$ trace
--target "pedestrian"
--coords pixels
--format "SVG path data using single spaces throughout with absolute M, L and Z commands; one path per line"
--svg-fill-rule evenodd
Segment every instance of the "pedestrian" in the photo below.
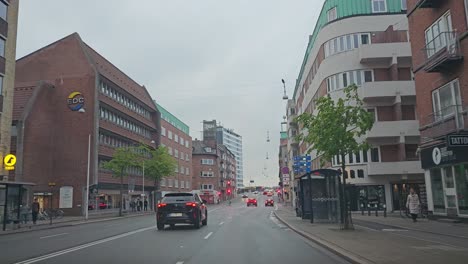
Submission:
M 37 200 L 37 198 L 34 198 L 34 202 L 33 202 L 31 207 L 32 211 L 32 216 L 33 224 L 36 224 L 38 214 L 40 210 L 40 205 Z
M 132 199 L 130 202 L 131 211 L 134 212 L 135 212 L 135 201 Z
M 144 211 L 147 211 L 148 209 L 148 202 L 145 198 L 144 203 Z
M 417 222 L 417 217 L 419 212 L 420 204 L 419 198 L 417 194 L 415 192 L 413 188 L 410 188 L 410 193 L 407 198 L 406 206 L 412 216 L 413 222 Z
M 143 209 L 143 200 L 142 202 L 139 198 L 138 203 L 138 211 L 144 210 Z

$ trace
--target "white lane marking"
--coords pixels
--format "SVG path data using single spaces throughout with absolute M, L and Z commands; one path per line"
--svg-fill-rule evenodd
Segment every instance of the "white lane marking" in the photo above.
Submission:
M 176 264 L 183 264 L 185 262 L 183 261 L 180 261 L 176 262 Z
M 381 230 L 371 228 L 369 227 L 364 226 L 356 224 L 354 224 L 352 225 L 357 226 L 361 228 L 366 229 L 370 231 L 377 232 Z
M 214 233 L 212 232 L 208 233 L 204 238 L 205 239 L 207 239 Z
M 219 207 L 211 210 L 208 210 L 209 214 L 210 213 L 216 210 L 221 209 Z
M 138 233 L 153 229 L 155 229 L 155 226 L 144 228 L 143 228 L 111 237 L 99 240 L 85 244 L 62 250 L 41 256 L 22 261 L 14 263 L 17 264 L 29 264 L 34 263 L 62 255 L 76 251 L 89 247 L 107 242 L 118 239 Z
M 224 224 L 224 222 L 220 222 L 219 225 L 220 226 Z
M 51 238 L 52 237 L 60 236 L 70 234 L 68 233 L 62 233 L 58 234 L 52 235 L 40 237 L 39 239 Z
M 391 232 L 400 232 L 407 231 L 409 230 L 401 229 L 382 229 L 382 231 Z

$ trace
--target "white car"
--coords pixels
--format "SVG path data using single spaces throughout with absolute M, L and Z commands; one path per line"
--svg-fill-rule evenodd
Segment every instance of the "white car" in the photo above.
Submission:
M 258 194 L 258 191 L 254 191 L 253 194 Z

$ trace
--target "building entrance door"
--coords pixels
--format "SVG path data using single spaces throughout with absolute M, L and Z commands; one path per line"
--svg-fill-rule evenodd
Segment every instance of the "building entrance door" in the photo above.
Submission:
M 457 216 L 458 214 L 457 195 L 455 186 L 454 171 L 454 167 L 450 166 L 442 168 L 443 176 L 444 191 L 445 201 L 446 211 L 448 216 Z

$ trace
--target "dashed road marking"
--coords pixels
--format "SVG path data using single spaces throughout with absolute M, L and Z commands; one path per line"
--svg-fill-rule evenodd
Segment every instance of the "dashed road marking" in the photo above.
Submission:
M 224 222 L 220 222 L 219 225 L 220 226 L 224 224 Z
M 214 233 L 212 232 L 208 233 L 204 238 L 205 239 L 207 239 Z
M 401 232 L 404 231 L 402 232 L 407 231 L 409 230 L 401 229 L 382 229 L 382 231 L 389 232 Z
M 43 239 L 48 238 L 60 236 L 70 234 L 68 233 L 62 233 L 58 234 L 52 235 L 40 237 L 39 239 Z
M 176 262 L 176 264 L 183 264 L 185 262 L 183 261 L 180 261 Z

